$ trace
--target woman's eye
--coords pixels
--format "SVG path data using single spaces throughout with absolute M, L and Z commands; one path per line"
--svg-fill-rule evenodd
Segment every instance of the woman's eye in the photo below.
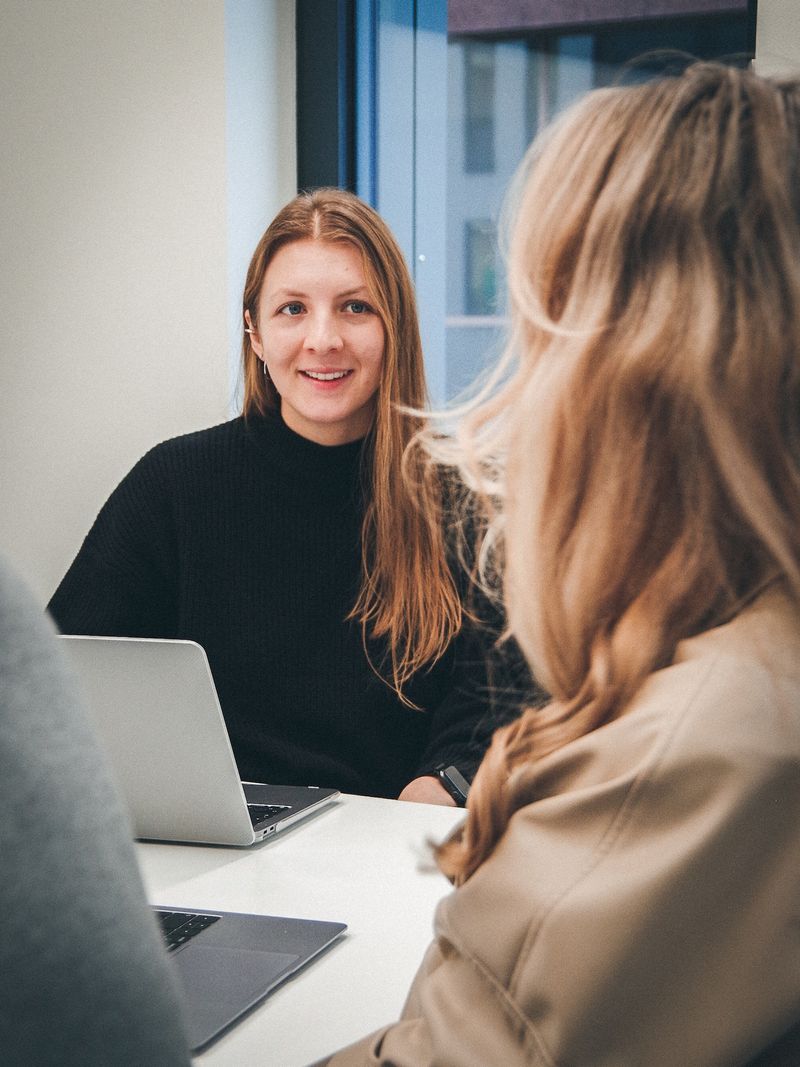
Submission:
M 350 312 L 357 315 L 368 313 L 373 309 L 365 302 L 358 300 L 354 300 L 349 302 L 345 305 L 345 309 Z
M 293 302 L 283 306 L 280 310 L 280 314 L 286 315 L 291 317 L 295 317 L 301 314 L 303 310 L 303 305 L 297 302 Z

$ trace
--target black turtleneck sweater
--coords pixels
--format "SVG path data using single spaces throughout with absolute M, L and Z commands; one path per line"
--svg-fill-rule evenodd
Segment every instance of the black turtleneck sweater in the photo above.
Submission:
M 488 639 L 470 631 L 462 633 L 439 664 L 413 678 L 406 695 L 423 710 L 405 707 L 388 685 L 376 676 L 364 654 L 360 624 L 345 619 L 356 598 L 361 574 L 362 442 L 324 448 L 292 432 L 276 417 L 235 420 L 162 443 L 147 453 L 109 497 L 48 607 L 62 633 L 193 639 L 207 652 L 242 778 L 284 784 L 318 784 L 356 793 L 395 797 L 413 778 L 431 772 L 438 762 L 455 763 L 469 777 L 474 771 L 498 722 L 490 708 L 486 684 Z M 373 662 L 380 662 L 382 648 L 370 645 Z

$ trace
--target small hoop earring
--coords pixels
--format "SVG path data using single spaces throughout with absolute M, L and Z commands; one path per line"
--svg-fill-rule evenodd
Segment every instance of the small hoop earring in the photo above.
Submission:
M 262 360 L 262 368 L 264 377 L 267 378 L 268 376 L 267 366 L 265 360 Z

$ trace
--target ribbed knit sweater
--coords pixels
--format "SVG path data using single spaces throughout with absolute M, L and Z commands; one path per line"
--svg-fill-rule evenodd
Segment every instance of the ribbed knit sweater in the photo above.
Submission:
M 242 778 L 284 784 L 318 784 L 350 792 L 394 797 L 415 777 L 431 772 L 438 762 L 455 763 L 469 777 L 474 771 L 498 722 L 487 701 L 485 656 L 489 642 L 476 631 L 462 632 L 436 666 L 413 677 L 406 694 L 421 710 L 409 709 L 372 669 L 363 649 L 361 625 L 345 619 L 354 603 L 361 578 L 361 528 L 364 509 L 361 442 L 324 447 L 291 432 L 277 416 L 232 421 L 162 443 L 148 452 L 122 481 L 102 509 L 48 608 L 64 633 L 193 639 L 206 649 Z M 378 664 L 385 649 L 372 642 L 370 656 Z

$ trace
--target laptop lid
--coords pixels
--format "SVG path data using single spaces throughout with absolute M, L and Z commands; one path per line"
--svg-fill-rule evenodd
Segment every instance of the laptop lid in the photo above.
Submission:
M 278 809 L 272 816 L 262 819 L 254 829 L 205 651 L 194 641 L 62 635 L 60 639 L 82 683 L 90 714 L 128 804 L 137 838 L 156 840 L 247 846 L 290 824 L 338 795 L 337 790 L 248 784 L 251 802 Z
M 183 992 L 187 1028 L 191 1050 L 197 1052 L 205 1048 L 275 988 L 335 941 L 347 927 L 344 923 L 203 910 L 154 906 L 170 949 L 170 959 Z

